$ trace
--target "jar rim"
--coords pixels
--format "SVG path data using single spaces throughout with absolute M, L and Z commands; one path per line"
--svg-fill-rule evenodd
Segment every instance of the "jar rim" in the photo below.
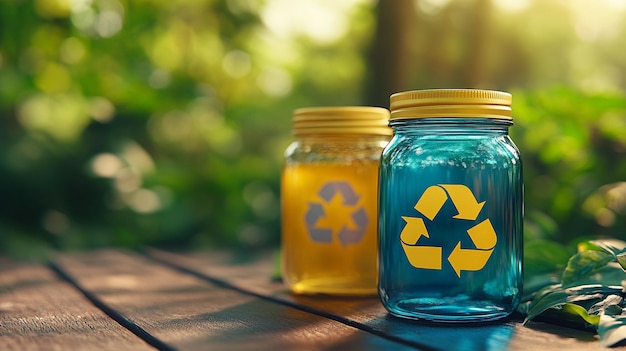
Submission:
M 390 96 L 390 120 L 426 118 L 459 118 L 468 117 L 512 120 L 512 95 L 507 92 L 491 90 L 473 89 L 429 89 L 427 90 L 415 90 L 396 93 Z
M 295 109 L 293 116 L 293 134 L 296 136 L 328 134 L 333 135 L 380 135 L 387 136 L 392 135 L 392 129 L 388 126 L 390 114 L 388 110 L 384 108 L 367 106 L 327 106 L 325 107 L 310 107 Z

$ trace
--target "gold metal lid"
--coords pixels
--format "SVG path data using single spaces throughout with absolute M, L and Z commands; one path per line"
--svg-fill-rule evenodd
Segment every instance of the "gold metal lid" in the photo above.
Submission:
M 293 117 L 293 133 L 295 136 L 314 135 L 376 135 L 387 136 L 392 134 L 392 130 L 388 125 L 390 113 L 387 109 L 377 107 L 361 106 L 341 106 L 337 107 L 312 107 L 295 109 Z
M 402 92 L 391 95 L 390 100 L 391 120 L 426 118 L 460 118 L 467 117 L 512 120 L 512 94 L 505 92 L 488 90 L 468 89 L 435 89 L 431 90 L 419 90 Z

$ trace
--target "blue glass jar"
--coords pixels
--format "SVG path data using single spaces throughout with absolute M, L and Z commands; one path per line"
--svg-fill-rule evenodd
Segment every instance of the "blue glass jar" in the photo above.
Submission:
M 403 92 L 392 95 L 390 125 L 394 131 L 394 136 L 383 152 L 380 163 L 379 192 L 379 294 L 383 304 L 391 314 L 401 317 L 446 322 L 490 321 L 506 317 L 516 309 L 522 293 L 523 219 L 523 183 L 520 153 L 508 135 L 508 129 L 512 124 L 511 95 L 504 92 L 467 89 L 440 89 Z

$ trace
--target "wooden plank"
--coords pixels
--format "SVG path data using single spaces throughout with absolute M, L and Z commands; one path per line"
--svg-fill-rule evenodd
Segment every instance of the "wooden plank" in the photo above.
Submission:
M 121 326 L 92 304 L 77 290 L 62 280 L 48 268 L 41 265 L 11 262 L 7 259 L 0 259 L 0 350 L 155 350 L 150 346 Z
M 240 350 L 261 349 L 265 350 L 350 349 L 374 350 L 387 349 L 402 349 L 402 345 L 326 318 L 214 284 L 157 263 L 153 260 L 132 253 L 108 250 L 78 255 L 61 255 L 55 258 L 54 263 L 81 287 L 128 320 L 172 348 L 184 350 L 208 349 L 223 350 Z
M 237 288 L 268 296 L 274 299 L 287 303 L 304 306 L 319 314 L 332 316 L 336 319 L 376 334 L 387 335 L 403 340 L 412 345 L 447 350 L 480 350 L 484 349 L 511 350 L 559 350 L 566 349 L 570 351 L 585 350 L 606 350 L 596 341 L 596 336 L 592 333 L 539 322 L 532 322 L 527 326 L 523 326 L 520 320 L 515 318 L 503 322 L 475 325 L 452 325 L 430 324 L 396 318 L 389 315 L 376 297 L 362 298 L 347 298 L 323 296 L 300 296 L 289 293 L 282 284 L 270 279 L 272 268 L 271 257 L 267 254 L 238 263 L 232 257 L 224 254 L 202 253 L 179 254 L 156 250 L 147 250 L 147 254 L 155 259 L 187 271 L 196 272 L 210 279 L 221 280 Z

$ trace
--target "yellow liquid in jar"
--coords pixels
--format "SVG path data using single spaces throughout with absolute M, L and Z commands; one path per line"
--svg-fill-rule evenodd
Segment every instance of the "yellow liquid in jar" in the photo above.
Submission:
M 281 180 L 283 279 L 294 293 L 316 293 L 342 295 L 371 295 L 377 293 L 377 212 L 378 160 L 364 160 L 343 164 L 298 164 L 285 166 Z

